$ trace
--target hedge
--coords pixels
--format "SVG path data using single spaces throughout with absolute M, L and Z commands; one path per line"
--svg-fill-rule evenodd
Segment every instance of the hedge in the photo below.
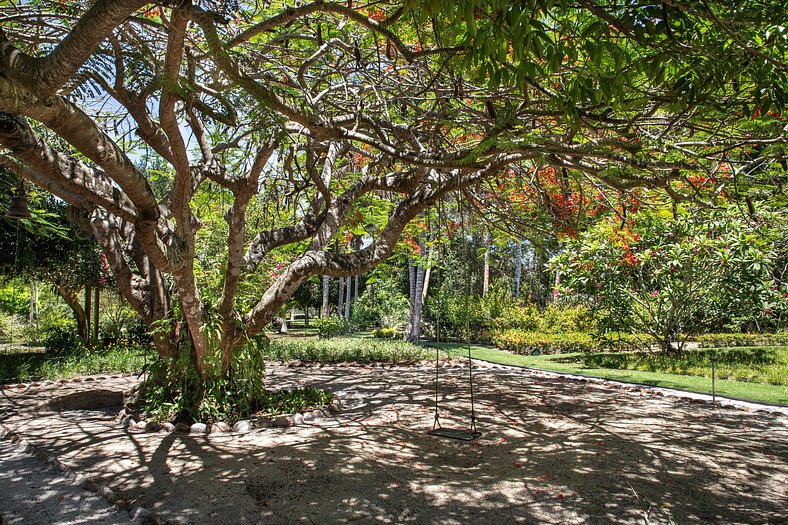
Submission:
M 788 332 L 780 332 L 776 333 L 727 333 L 705 334 L 697 336 L 693 338 L 701 348 L 730 347 L 755 346 L 788 346 Z

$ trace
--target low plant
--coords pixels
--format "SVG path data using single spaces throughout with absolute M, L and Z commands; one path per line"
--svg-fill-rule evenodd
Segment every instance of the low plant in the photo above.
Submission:
M 600 343 L 589 334 L 584 332 L 571 332 L 556 334 L 540 332 L 533 332 L 516 329 L 498 331 L 493 334 L 493 343 L 500 348 L 516 353 L 526 355 L 550 354 L 580 352 L 590 352 L 600 350 Z
M 779 332 L 777 333 L 723 333 L 705 334 L 697 336 L 693 338 L 702 348 L 729 347 L 754 346 L 783 346 L 788 345 L 788 332 Z
M 393 339 L 399 335 L 397 329 L 393 327 L 383 327 L 381 328 L 374 329 L 370 332 L 372 336 L 379 339 Z
M 320 339 L 329 339 L 334 336 L 344 332 L 346 329 L 346 323 L 340 318 L 333 316 L 326 317 L 315 319 L 312 323 L 313 327 L 315 328 Z
M 414 344 L 399 340 L 367 339 L 345 337 L 329 340 L 307 340 L 281 339 L 272 341 L 266 349 L 266 358 L 274 360 L 299 360 L 307 362 L 396 362 L 420 360 L 429 357 L 427 350 Z
M 684 351 L 679 354 L 666 354 L 662 352 L 632 352 L 587 354 L 571 359 L 579 359 L 585 367 L 598 368 L 624 369 L 710 377 L 712 360 L 714 361 L 716 376 L 720 379 L 731 379 L 741 381 L 767 383 L 779 385 L 788 385 L 788 347 L 751 347 L 747 348 L 705 349 Z
M 29 351 L 0 354 L 0 382 L 26 382 L 47 379 L 52 380 L 83 375 L 119 373 L 142 373 L 147 363 L 154 360 L 156 354 L 150 347 L 133 344 L 125 344 L 124 340 L 106 349 L 77 352 L 73 351 L 63 355 L 54 355 L 42 352 Z

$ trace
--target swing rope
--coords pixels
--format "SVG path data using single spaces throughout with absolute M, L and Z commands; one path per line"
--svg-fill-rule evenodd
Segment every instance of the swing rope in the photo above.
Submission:
M 435 392 L 433 429 L 428 434 L 440 437 L 469 441 L 482 435 L 477 429 L 475 409 L 475 401 L 473 383 L 473 364 L 471 355 L 469 307 L 472 282 L 472 276 L 470 264 L 470 253 L 466 255 L 465 302 L 466 338 L 469 373 L 471 416 L 470 426 L 469 430 L 443 428 L 440 423 L 439 404 L 439 389 L 440 379 L 439 375 L 440 361 L 439 345 L 440 339 L 440 314 L 443 306 L 439 294 L 438 303 L 436 334 Z M 443 207 L 443 198 L 438 203 L 439 223 L 445 224 L 445 219 Z M 463 212 L 458 200 L 463 239 L 465 239 L 465 220 Z M 440 271 L 435 278 L 440 290 Z M 442 264 L 444 258 L 443 245 L 441 248 L 440 259 Z M 472 245 L 468 244 L 468 253 Z

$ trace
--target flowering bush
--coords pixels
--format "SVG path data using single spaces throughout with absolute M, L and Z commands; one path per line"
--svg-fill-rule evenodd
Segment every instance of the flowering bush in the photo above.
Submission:
M 641 331 L 653 336 L 664 350 L 670 350 L 676 341 L 680 350 L 688 336 L 706 331 L 739 326 L 768 312 L 769 304 L 778 298 L 780 291 L 772 279 L 772 253 L 765 220 L 746 220 L 734 211 L 719 210 L 703 213 L 680 209 L 674 217 L 669 211 L 640 213 L 623 229 L 609 223 L 600 223 L 578 238 L 567 243 L 566 250 L 551 261 L 552 268 L 562 274 L 565 290 L 591 297 L 600 312 L 600 331 Z

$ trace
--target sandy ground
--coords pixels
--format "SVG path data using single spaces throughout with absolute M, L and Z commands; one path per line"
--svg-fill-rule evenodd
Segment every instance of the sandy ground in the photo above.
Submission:
M 269 386 L 313 385 L 331 390 L 345 403 L 339 415 L 306 425 L 281 429 L 260 429 L 247 434 L 216 434 L 198 437 L 177 433 L 149 433 L 121 428 L 112 409 L 39 411 L 34 407 L 79 390 L 128 388 L 132 383 L 128 378 L 0 390 L 2 423 L 75 470 L 104 483 L 132 505 L 147 507 L 169 522 L 202 524 L 373 523 L 497 524 L 514 523 L 788 523 L 788 417 L 783 413 L 721 408 L 674 398 L 517 370 L 490 368 L 477 371 L 475 386 L 479 438 L 469 442 L 440 439 L 427 435 L 433 421 L 433 370 L 428 367 L 346 367 L 295 368 L 269 367 Z M 446 427 L 467 426 L 468 404 L 467 369 L 441 369 L 441 421 Z

